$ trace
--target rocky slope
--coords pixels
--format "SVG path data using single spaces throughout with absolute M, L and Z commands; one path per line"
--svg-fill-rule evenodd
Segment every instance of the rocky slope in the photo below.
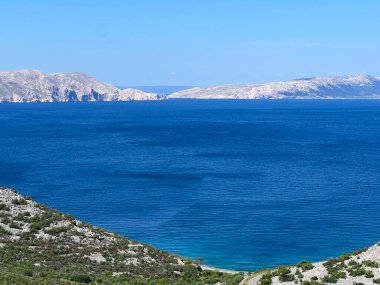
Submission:
M 77 284 L 81 283 L 102 284 L 222 284 L 237 285 L 242 278 L 242 274 L 231 274 L 210 270 L 203 270 L 197 262 L 158 250 L 148 245 L 132 241 L 121 236 L 90 225 L 76 219 L 72 215 L 64 214 L 37 203 L 11 189 L 0 187 L 0 284 Z
M 318 77 L 305 79 L 259 84 L 237 85 L 230 85 L 210 87 L 197 87 L 173 93 L 168 98 L 220 99 L 380 99 L 380 81 L 378 78 L 366 75 L 357 75 L 353 76 L 329 77 Z
M 33 70 L 23 70 L 12 72 L 0 72 L 0 102 L 10 102 L 14 103 L 27 102 L 65 102 L 88 101 L 118 101 L 141 100 L 155 100 L 159 98 L 155 93 L 148 93 L 134 89 L 120 89 L 106 83 L 100 82 L 93 78 L 85 74 L 81 73 L 45 74 L 39 71 Z
M 146 244 L 136 242 L 78 220 L 69 214 L 60 213 L 19 194 L 13 189 L 0 187 L 0 284 L 78 284 L 82 283 L 99 284 L 177 284 L 276 285 L 315 285 L 328 284 L 347 285 L 380 284 L 380 244 L 350 254 L 346 253 L 337 258 L 331 258 L 324 262 L 310 263 L 304 260 L 293 266 L 281 266 L 272 270 L 264 270 L 253 273 L 238 273 L 209 270 L 195 261 L 177 256 L 154 248 Z
M 294 284 L 307 285 L 317 285 L 326 284 L 349 285 L 380 284 L 380 244 L 377 244 L 367 249 L 360 250 L 351 254 L 346 253 L 337 258 L 331 258 L 324 262 L 310 263 L 306 261 L 301 261 L 295 266 L 281 266 L 273 270 L 267 270 L 247 276 L 241 284 L 252 285 L 290 285 Z

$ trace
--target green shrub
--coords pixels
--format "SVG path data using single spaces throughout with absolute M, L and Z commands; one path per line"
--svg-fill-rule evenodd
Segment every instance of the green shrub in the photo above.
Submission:
M 65 214 L 64 216 L 67 220 L 74 221 L 75 219 L 75 217 L 73 215 L 69 214 Z
M 300 279 L 302 279 L 304 276 L 298 268 L 295 273 L 296 276 Z
M 339 257 L 338 258 L 337 260 L 340 261 L 344 261 L 348 260 L 351 256 L 349 253 L 345 253 Z
M 378 284 L 380 284 L 380 278 L 375 278 L 377 279 L 373 279 L 373 283 Z
M 377 262 L 369 260 L 363 260 L 362 264 L 368 267 L 377 268 L 379 267 L 379 264 Z
M 9 226 L 12 228 L 18 229 L 22 229 L 21 225 L 17 223 L 12 221 Z
M 7 204 L 1 203 L 0 204 L 0 210 L 5 211 L 9 211 L 9 209 L 10 211 L 9 206 L 5 205 Z
M 301 282 L 301 285 L 323 285 L 323 284 L 317 281 L 313 280 L 309 281 L 305 281 Z
M 17 205 L 26 205 L 27 203 L 26 199 L 23 198 L 17 199 L 18 198 L 12 200 L 12 204 Z
M 258 283 L 258 285 L 271 285 L 272 283 L 272 277 L 271 273 L 266 273 L 262 275 Z
M 338 280 L 346 278 L 346 274 L 345 272 L 334 270 L 336 271 L 330 271 L 328 275 L 324 276 L 322 279 L 323 282 L 332 283 L 337 283 Z
M 283 266 L 279 266 L 274 273 L 277 277 L 278 276 L 280 281 L 283 282 L 288 282 L 296 280 L 293 274 L 291 274 L 291 270 L 287 267 Z
M 339 261 L 345 261 L 349 259 L 350 259 L 351 255 L 351 254 L 348 253 L 344 253 L 336 259 Z
M 30 269 L 25 269 L 23 273 L 26 277 L 27 276 L 32 277 L 33 275 L 33 271 Z
M 349 269 L 348 270 L 349 274 L 354 277 L 359 276 L 365 275 L 366 274 L 366 270 L 363 268 L 351 268 Z
M 19 221 L 28 222 L 29 220 L 29 219 L 26 214 L 27 213 L 20 213 L 14 218 Z M 28 213 L 29 215 L 31 214 L 29 213 Z
M 365 272 L 365 277 L 368 278 L 373 278 L 374 276 L 373 272 L 369 270 Z
M 70 277 L 70 280 L 75 282 L 84 283 L 91 283 L 92 281 L 91 277 L 87 275 L 74 275 Z
M 59 235 L 60 233 L 67 232 L 69 229 L 69 227 L 65 227 L 64 226 L 60 227 L 54 227 L 48 230 L 45 230 L 45 233 L 55 236 Z
M 2 223 L 7 224 L 9 224 L 11 221 L 9 217 L 7 216 L 3 217 L 2 218 Z
M 33 223 L 29 225 L 29 229 L 31 233 L 38 233 L 42 228 L 41 224 L 37 223 Z
M 302 269 L 303 271 L 307 271 L 313 269 L 314 267 L 311 263 L 305 260 L 300 261 L 297 265 L 297 267 Z
M 352 260 L 350 260 L 348 264 L 348 265 L 352 266 L 359 265 L 356 261 Z
M 0 236 L 10 235 L 10 232 L 1 226 L 0 227 Z
M 338 263 L 338 260 L 333 258 L 329 258 L 326 262 L 323 263 L 323 266 L 327 268 L 330 267 L 332 267 Z

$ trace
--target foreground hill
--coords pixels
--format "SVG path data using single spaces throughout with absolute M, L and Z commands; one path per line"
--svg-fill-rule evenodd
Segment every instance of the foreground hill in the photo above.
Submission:
M 171 254 L 90 225 L 76 219 L 71 215 L 58 212 L 22 196 L 12 189 L 0 187 L 0 284 L 79 284 L 83 283 L 96 284 L 174 284 L 263 285 L 313 285 L 330 284 L 347 285 L 380 284 L 380 244 L 349 254 L 344 254 L 337 258 L 331 258 L 324 262 L 310 263 L 304 260 L 293 266 L 281 266 L 272 270 L 264 270 L 253 273 L 226 273 L 207 269 L 194 261 Z
M 76 219 L 72 216 L 58 212 L 20 195 L 10 188 L 0 188 L 0 284 L 78 284 L 82 283 L 101 284 L 238 284 L 243 274 L 231 274 L 219 272 L 212 270 L 204 270 L 194 261 L 177 256 L 154 248 L 148 245 L 132 241 L 121 236 L 90 225 Z
M 257 84 L 235 85 L 231 85 L 208 87 L 197 87 L 173 93 L 167 98 L 196 99 L 380 99 L 380 79 L 366 75 L 356 75 L 354 76 L 328 77 L 319 77 L 279 82 Z
M 93 78 L 85 74 L 81 73 L 45 74 L 39 71 L 33 70 L 24 70 L 12 72 L 0 72 L 0 102 L 20 103 L 21 102 L 65 102 L 88 101 L 118 101 L 141 100 L 155 100 L 159 98 L 155 93 L 149 93 L 134 89 L 120 89 L 106 83 L 100 82 Z
M 351 254 L 346 253 L 337 258 L 331 258 L 324 262 L 310 263 L 306 261 L 302 261 L 294 266 L 281 266 L 273 270 L 265 270 L 261 272 L 247 276 L 241 284 L 250 285 L 291 285 L 295 284 L 306 285 L 319 285 L 326 284 L 349 285 L 380 284 L 380 243 L 369 248 L 357 251 Z

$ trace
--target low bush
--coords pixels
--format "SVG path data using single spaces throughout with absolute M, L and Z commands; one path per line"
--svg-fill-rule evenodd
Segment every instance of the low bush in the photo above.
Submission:
M 377 262 L 369 260 L 363 260 L 362 264 L 368 267 L 377 268 L 379 267 L 379 264 Z
M 10 232 L 1 226 L 0 227 L 0 236 L 10 235 Z
M 9 211 L 10 210 L 9 206 L 5 205 L 7 204 L 1 203 L 0 204 L 0 210 L 5 211 Z
M 272 284 L 272 277 L 271 273 L 266 273 L 262 275 L 258 283 L 258 285 L 268 285 Z
M 314 267 L 311 263 L 305 260 L 300 261 L 297 265 L 297 267 L 302 269 L 303 271 L 307 271 L 313 269 Z
M 90 276 L 86 275 L 74 275 L 70 277 L 70 280 L 75 282 L 84 283 L 90 283 L 92 282 L 92 278 Z
M 363 268 L 351 268 L 349 269 L 348 270 L 349 274 L 354 277 L 359 276 L 365 275 L 366 274 L 366 270 Z
M 27 204 L 27 200 L 23 198 L 18 198 L 20 199 L 14 199 L 12 200 L 12 204 L 17 205 L 25 205 Z
M 49 234 L 50 235 L 56 236 L 64 232 L 67 232 L 69 229 L 69 227 L 65 227 L 64 226 L 60 227 L 54 227 L 50 229 L 46 230 L 45 229 L 45 233 Z

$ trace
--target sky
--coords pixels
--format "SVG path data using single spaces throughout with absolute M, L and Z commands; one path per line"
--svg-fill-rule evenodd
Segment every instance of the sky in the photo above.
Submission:
M 112 84 L 126 86 L 157 85 L 210 85 L 265 82 L 317 76 L 362 73 L 380 76 L 380 0 L 189 0 L 33 0 L 0 0 L 0 50 L 1 70 L 36 69 L 49 73 L 80 71 Z

